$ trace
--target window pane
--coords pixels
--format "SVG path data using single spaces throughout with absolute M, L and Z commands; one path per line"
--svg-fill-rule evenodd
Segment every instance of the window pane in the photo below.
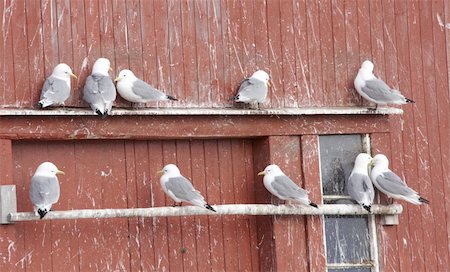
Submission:
M 329 263 L 368 263 L 370 260 L 370 240 L 368 222 L 367 216 L 335 216 L 329 215 L 325 217 L 325 228 L 326 240 L 327 262 Z
M 351 268 L 330 268 L 329 267 L 328 272 L 371 272 L 371 268 L 369 267 L 353 267 Z
M 354 165 L 354 160 L 359 153 L 363 152 L 361 135 L 358 134 L 354 135 L 328 135 L 319 137 L 320 153 L 321 171 L 323 191 L 323 195 L 346 195 L 345 186 L 345 182 L 349 176 Z

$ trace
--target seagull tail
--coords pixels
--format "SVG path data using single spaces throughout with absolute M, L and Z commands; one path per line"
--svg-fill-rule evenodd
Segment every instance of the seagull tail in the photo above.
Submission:
M 211 205 L 207 204 L 204 205 L 205 208 L 214 212 L 216 212 L 216 211 Z
M 415 101 L 411 99 L 405 97 L 405 101 L 409 103 L 415 103 Z
M 38 209 L 37 211 L 40 217 L 41 220 L 48 212 L 46 209 L 41 210 L 43 209 Z
M 173 96 L 169 95 L 167 95 L 167 99 L 169 100 L 176 101 L 179 100 Z
M 419 196 L 419 202 L 422 203 L 429 204 L 430 203 L 429 200 L 428 200 L 424 198 Z
M 371 213 L 371 205 L 366 205 L 362 204 L 362 207 L 370 213 Z
M 318 208 L 318 205 L 313 202 L 309 202 L 311 203 L 309 205 L 313 207 Z

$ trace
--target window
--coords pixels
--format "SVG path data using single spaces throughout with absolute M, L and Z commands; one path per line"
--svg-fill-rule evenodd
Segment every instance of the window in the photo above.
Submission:
M 324 217 L 324 228 L 327 268 L 329 272 L 365 272 L 378 271 L 376 234 L 375 225 L 375 219 L 373 215 L 350 216 L 340 216 L 328 215 Z M 369 143 L 369 137 L 360 135 L 328 135 L 319 137 L 322 188 L 324 204 L 353 204 L 354 202 L 347 195 L 345 184 L 350 174 L 354 164 L 354 160 L 359 153 L 370 150 Z

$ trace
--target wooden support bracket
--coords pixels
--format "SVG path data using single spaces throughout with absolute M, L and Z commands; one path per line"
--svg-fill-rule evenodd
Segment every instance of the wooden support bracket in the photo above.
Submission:
M 9 224 L 14 223 L 8 220 L 8 215 L 12 213 L 16 213 L 17 211 L 16 194 L 16 186 L 14 185 L 1 185 L 0 188 L 0 224 Z

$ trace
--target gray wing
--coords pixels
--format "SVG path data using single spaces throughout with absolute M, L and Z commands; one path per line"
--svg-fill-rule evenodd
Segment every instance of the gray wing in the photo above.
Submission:
M 33 176 L 30 187 L 29 196 L 32 203 L 36 205 L 46 205 L 55 203 L 58 201 L 60 194 L 60 190 L 59 183 L 56 177 L 51 177 Z
M 289 177 L 285 176 L 276 176 L 274 180 L 271 184 L 272 188 L 276 191 L 279 196 L 286 198 L 295 199 L 302 198 L 306 198 L 309 196 L 308 195 L 307 191 L 301 188 L 290 179 Z
M 362 201 L 365 195 L 368 195 L 370 200 L 373 201 L 374 197 L 374 189 L 371 181 L 369 176 L 367 175 L 360 174 L 356 173 L 352 173 L 349 178 L 348 180 L 347 187 L 347 191 L 350 197 L 351 197 L 359 203 Z
M 239 88 L 237 95 L 238 96 L 242 96 L 248 98 L 254 99 L 260 101 L 264 100 L 267 94 L 268 88 L 266 84 L 262 81 L 261 81 L 254 79 L 250 79 L 250 78 L 242 81 Z
M 167 95 L 162 92 L 143 81 L 139 79 L 134 82 L 133 81 L 132 92 L 144 99 L 149 100 L 162 100 L 166 99 Z
M 66 81 L 50 76 L 45 80 L 41 93 L 40 100 L 44 99 L 50 102 L 54 102 L 59 104 L 64 102 L 70 95 L 70 88 Z
M 109 76 L 105 76 L 97 74 L 93 74 L 88 76 L 84 87 L 84 100 L 90 104 L 105 103 L 114 101 L 116 97 L 116 90 L 111 78 Z
M 392 194 L 399 195 L 403 195 L 405 196 L 413 194 L 418 194 L 414 190 L 410 188 L 403 182 L 401 178 L 391 171 L 388 171 L 383 173 L 376 178 L 376 180 L 379 186 L 384 190 Z
M 369 80 L 365 82 L 365 86 L 360 89 L 371 98 L 377 101 L 384 101 L 388 102 L 391 101 L 395 101 L 402 97 L 402 96 L 398 91 L 394 90 L 391 89 L 383 80 L 379 79 L 372 79 L 374 80 Z
M 189 180 L 182 176 L 178 177 L 169 178 L 169 180 L 165 184 L 167 190 L 172 192 L 176 197 L 187 202 L 193 202 L 200 200 L 200 201 L 204 201 L 204 199 L 202 195 L 196 190 L 190 182 Z

